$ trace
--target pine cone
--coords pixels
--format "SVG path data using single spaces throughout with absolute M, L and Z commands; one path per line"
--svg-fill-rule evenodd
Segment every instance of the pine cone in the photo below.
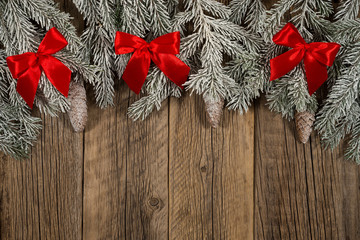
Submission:
M 207 115 L 207 118 L 210 124 L 213 128 L 217 128 L 219 125 L 223 113 L 224 101 L 225 100 L 221 99 L 218 101 L 216 101 L 209 97 L 204 97 L 205 106 Z
M 295 120 L 297 132 L 298 137 L 301 142 L 305 144 L 306 143 L 307 143 L 311 134 L 313 125 L 315 120 L 315 114 L 306 111 L 304 112 L 296 112 L 295 115 Z
M 88 116 L 87 109 L 87 105 L 86 92 L 83 83 L 71 82 L 70 86 L 68 99 L 70 103 L 70 110 L 68 111 L 68 115 L 75 132 L 79 132 L 83 131 L 86 125 L 87 120 Z

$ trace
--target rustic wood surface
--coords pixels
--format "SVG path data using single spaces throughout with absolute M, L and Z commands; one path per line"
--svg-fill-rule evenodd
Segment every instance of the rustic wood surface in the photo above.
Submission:
M 262 97 L 246 115 L 225 111 L 220 128 L 213 130 L 206 121 L 204 106 L 201 97 L 187 94 L 182 99 L 170 99 L 164 103 L 160 111 L 154 113 L 144 122 L 132 122 L 126 115 L 127 107 L 138 98 L 120 80 L 116 87 L 115 107 L 102 110 L 96 107 L 93 99 L 89 103 L 89 123 L 84 133 L 74 134 L 66 115 L 57 119 L 43 116 L 44 128 L 29 160 L 18 161 L 2 156 L 0 160 L 0 239 L 196 239 L 360 239 L 360 182 L 359 167 L 343 159 L 343 146 L 333 152 L 322 150 L 318 137 L 313 134 L 308 144 L 302 145 L 296 140 L 294 123 L 282 119 L 280 115 L 269 112 Z M 81 17 L 67 0 L 59 0 L 61 7 L 75 17 L 74 22 L 80 31 L 84 27 Z M 267 0 L 268 7 L 275 1 Z

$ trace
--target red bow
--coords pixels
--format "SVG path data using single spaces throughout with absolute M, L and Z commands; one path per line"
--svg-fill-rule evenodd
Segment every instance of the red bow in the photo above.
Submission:
M 44 71 L 46 76 L 59 92 L 60 92 L 66 97 L 68 96 L 69 86 L 71 78 L 71 70 L 56 58 L 51 55 L 63 49 L 68 43 L 61 33 L 56 28 L 52 28 L 46 34 L 39 47 L 37 53 L 29 52 L 19 55 L 11 56 L 6 58 L 7 64 L 14 79 L 18 79 L 17 86 L 17 92 L 21 95 L 28 105 L 32 108 L 41 74 L 42 70 Z
M 190 68 L 178 58 L 174 55 L 179 54 L 180 48 L 180 33 L 176 32 L 170 33 L 157 38 L 150 43 L 148 43 L 144 40 L 136 36 L 122 32 L 116 32 L 115 49 L 116 54 L 125 54 L 134 52 L 124 72 L 122 77 L 132 91 L 133 91 L 138 95 L 144 83 L 150 67 L 151 59 L 167 77 L 177 85 L 182 88 L 188 77 L 190 70 Z
M 308 89 L 311 96 L 328 78 L 327 69 L 326 65 L 331 67 L 341 46 L 336 43 L 332 43 L 316 42 L 308 44 L 303 39 L 294 25 L 289 23 L 273 37 L 273 42 L 279 45 L 293 48 L 293 49 L 277 57 L 270 60 L 271 72 L 271 76 L 270 81 L 277 79 L 286 74 L 294 68 L 304 59 L 305 70 L 308 84 Z

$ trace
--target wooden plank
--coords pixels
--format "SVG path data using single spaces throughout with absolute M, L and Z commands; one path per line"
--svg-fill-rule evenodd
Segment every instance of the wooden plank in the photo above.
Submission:
M 216 130 L 212 130 L 206 121 L 204 105 L 201 96 L 188 96 L 181 100 L 171 100 L 170 117 L 170 147 L 169 172 L 170 176 L 169 191 L 169 239 L 253 239 L 253 190 L 254 138 L 254 114 L 252 109 L 244 116 L 225 110 L 222 125 Z M 228 0 L 222 0 L 223 3 L 228 4 Z
M 82 217 L 82 184 L 83 162 L 83 133 L 75 134 L 66 116 L 62 115 L 59 119 L 42 116 L 44 126 L 38 141 L 33 149 L 29 160 L 18 161 L 2 156 L 0 162 L 0 239 L 81 239 Z M 63 10 L 68 10 L 68 5 L 63 1 L 59 1 Z
M 103 110 L 99 109 L 94 106 L 90 108 L 90 120 L 85 136 L 85 143 L 84 206 L 84 239 L 166 239 L 168 235 L 168 151 L 168 106 L 166 101 L 160 112 L 154 112 L 146 121 L 132 122 L 126 115 L 128 105 L 135 100 L 134 94 L 130 93 L 127 86 L 121 81 L 121 87 L 117 91 L 115 103 L 116 107 Z
M 85 131 L 85 146 L 84 169 L 84 197 L 83 226 L 83 239 L 114 239 L 117 237 L 123 239 L 125 235 L 125 213 L 126 191 L 126 170 L 127 140 L 126 118 L 117 116 L 118 110 L 126 109 L 127 103 L 125 98 L 118 105 L 116 109 L 110 108 L 104 110 L 98 109 L 93 102 L 89 109 L 89 120 L 88 125 Z
M 128 127 L 129 137 L 128 135 L 129 142 L 127 156 L 127 189 L 126 194 L 127 198 L 126 205 L 126 239 L 166 239 L 168 236 L 168 182 L 169 128 L 169 110 L 168 103 L 166 100 L 159 112 L 154 112 L 148 119 L 143 122 L 139 121 L 135 123 L 129 121 Z
M 289 122 L 281 118 L 281 116 L 270 112 L 265 105 L 264 97 L 256 106 L 255 147 L 255 239 L 360 239 L 357 222 L 360 216 L 359 195 L 359 169 L 354 163 L 343 161 L 342 145 L 332 153 L 321 149 L 319 138 L 313 132 L 309 144 L 303 145 L 297 141 L 295 135 L 295 127 L 293 121 Z
M 33 152 L 29 160 L 18 161 L 5 157 L 1 158 L 0 177 L 0 239 L 81 239 L 82 207 L 82 175 L 83 153 L 83 134 L 74 134 L 70 123 L 63 115 L 60 119 L 50 118 L 48 117 L 44 118 L 44 127 L 38 142 L 33 149 Z
M 171 99 L 170 121 L 169 200 L 169 239 L 251 239 L 253 235 L 253 167 L 254 117 L 252 109 L 247 115 L 241 116 L 237 113 L 225 111 L 222 124 L 217 130 L 212 130 L 206 121 L 204 105 L 201 96 L 187 96 L 182 99 Z
M 223 128 L 213 132 L 213 144 L 212 146 L 214 154 L 213 191 L 213 213 L 214 239 L 253 239 L 253 233 L 254 184 L 254 113 L 252 107 L 247 114 L 243 116 L 237 113 L 226 111 L 224 115 L 224 121 Z

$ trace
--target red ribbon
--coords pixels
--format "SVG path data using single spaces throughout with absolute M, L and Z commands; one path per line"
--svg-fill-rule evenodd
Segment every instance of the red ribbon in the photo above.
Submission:
M 303 39 L 294 25 L 289 23 L 273 37 L 273 41 L 275 44 L 293 48 L 293 49 L 277 57 L 270 60 L 271 72 L 271 76 L 270 81 L 277 79 L 286 74 L 293 69 L 304 59 L 304 62 L 309 92 L 311 96 L 328 78 L 327 67 L 325 66 L 332 66 L 336 56 L 341 46 L 336 43 L 332 43 L 316 42 L 308 44 Z
M 64 37 L 56 28 L 52 28 L 46 34 L 39 47 L 37 53 L 29 52 L 19 55 L 11 56 L 6 58 L 7 64 L 14 79 L 18 79 L 17 84 L 17 92 L 21 95 L 28 105 L 32 108 L 40 78 L 42 70 L 44 71 L 46 76 L 59 92 L 60 92 L 66 97 L 68 96 L 69 86 L 71 78 L 71 70 L 56 58 L 51 55 L 63 49 L 68 43 Z
M 124 72 L 122 77 L 132 91 L 133 91 L 138 95 L 144 83 L 150 67 L 151 59 L 167 77 L 177 85 L 182 88 L 188 77 L 190 70 L 190 68 L 178 58 L 174 55 L 179 54 L 180 48 L 180 33 L 176 32 L 170 33 L 157 38 L 150 43 L 148 43 L 144 40 L 136 36 L 122 32 L 116 32 L 115 49 L 116 54 L 125 54 L 134 52 Z

